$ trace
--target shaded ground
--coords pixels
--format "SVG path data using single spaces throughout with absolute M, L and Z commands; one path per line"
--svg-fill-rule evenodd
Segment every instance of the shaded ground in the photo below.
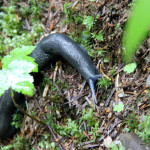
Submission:
M 42 139 L 46 141 L 55 141 L 63 145 L 64 149 L 107 149 L 107 143 L 114 141 L 117 145 L 120 133 L 126 131 L 124 129 L 135 132 L 140 120 L 144 114 L 148 113 L 150 101 L 145 88 L 145 82 L 149 72 L 149 65 L 146 60 L 149 52 L 149 39 L 139 48 L 135 59 L 138 65 L 135 72 L 127 75 L 123 70 L 124 66 L 121 55 L 121 42 L 125 23 L 129 14 L 131 2 L 127 0 L 123 1 L 117 0 L 102 1 L 96 0 L 95 2 L 85 1 L 71 1 L 65 1 L 66 2 L 73 2 L 69 6 L 73 11 L 73 15 L 76 14 L 95 17 L 99 15 L 93 29 L 96 34 L 101 30 L 102 30 L 104 41 L 99 41 L 92 38 L 90 42 L 94 51 L 94 57 L 92 58 L 100 73 L 104 73 L 106 76 L 111 78 L 111 84 L 105 84 L 105 86 L 101 88 L 97 86 L 96 91 L 97 98 L 99 102 L 93 114 L 97 121 L 99 121 L 98 127 L 96 131 L 96 140 L 92 141 L 94 138 L 94 134 L 90 133 L 94 130 L 88 126 L 87 121 L 82 121 L 80 128 L 84 128 L 82 133 L 85 137 L 80 141 L 80 138 L 70 134 L 56 137 L 56 131 L 53 136 L 48 135 L 45 133 L 52 133 L 46 128 L 48 127 L 39 124 L 27 117 L 24 117 L 21 131 L 18 134 L 30 140 L 35 149 L 39 149 L 38 141 Z M 88 86 L 80 75 L 65 61 L 55 63 L 46 73 L 46 84 L 40 86 L 36 86 L 35 95 L 31 98 L 27 98 L 28 104 L 28 113 L 32 113 L 33 110 L 39 118 L 43 120 L 43 115 L 47 116 L 50 123 L 52 120 L 51 127 L 59 132 L 55 124 L 65 127 L 66 126 L 67 118 L 70 118 L 79 124 L 84 107 L 88 112 L 89 108 L 93 108 L 91 92 Z M 62 25 L 62 21 L 65 19 L 64 8 L 64 1 L 56 0 L 49 0 L 50 4 L 48 8 L 43 8 L 43 14 L 41 21 L 45 34 L 59 32 L 67 34 L 71 36 L 73 40 L 77 41 L 76 39 L 79 33 L 85 30 L 79 23 L 73 22 L 75 20 L 68 21 L 67 24 Z M 119 113 L 113 111 L 114 105 L 121 103 L 125 105 L 124 109 Z M 98 55 L 99 48 L 106 52 L 101 55 Z M 51 79 L 50 84 L 47 80 Z M 112 69 L 114 73 L 112 75 Z M 76 128 L 73 125 L 72 128 Z

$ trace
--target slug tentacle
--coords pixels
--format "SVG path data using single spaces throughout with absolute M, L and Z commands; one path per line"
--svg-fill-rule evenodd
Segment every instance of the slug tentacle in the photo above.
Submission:
M 94 105 L 98 103 L 97 100 L 95 92 L 94 84 L 96 80 L 100 77 L 103 77 L 103 75 L 101 74 L 97 75 L 95 75 L 91 78 L 87 80 L 88 83 L 90 87 L 92 94 L 93 99 L 93 103 Z

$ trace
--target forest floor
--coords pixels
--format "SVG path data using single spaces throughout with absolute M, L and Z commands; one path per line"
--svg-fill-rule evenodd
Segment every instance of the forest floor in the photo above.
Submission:
M 8 139 L 2 144 L 7 145 L 17 141 L 17 137 L 22 137 L 27 144 L 21 149 L 34 149 L 38 150 L 45 149 L 58 149 L 63 147 L 65 150 L 82 149 L 92 149 L 96 150 L 109 149 L 123 149 L 120 145 L 119 147 L 121 133 L 139 133 L 140 136 L 143 131 L 140 127 L 144 121 L 144 115 L 149 115 L 150 102 L 149 95 L 149 91 L 146 87 L 146 80 L 150 70 L 149 59 L 150 40 L 148 37 L 138 50 L 134 58 L 133 58 L 137 65 L 136 70 L 128 75 L 124 70 L 124 64 L 122 56 L 122 39 L 125 27 L 125 24 L 129 16 L 131 5 L 134 5 L 134 1 L 127 0 L 123 1 L 119 0 L 97 0 L 93 1 L 87 0 L 72 0 L 68 1 L 51 0 L 47 1 L 48 7 L 42 8 L 42 12 L 41 23 L 45 37 L 48 33 L 55 33 L 57 32 L 66 34 L 71 37 L 74 41 L 83 46 L 88 52 L 93 62 L 96 66 L 100 74 L 104 74 L 105 78 L 98 81 L 95 85 L 98 104 L 94 110 L 91 92 L 89 87 L 79 73 L 64 60 L 59 61 L 51 65 L 52 67 L 44 72 L 44 84 L 36 85 L 34 97 L 27 97 L 28 108 L 27 112 L 35 115 L 42 120 L 44 120 L 43 115 L 47 118 L 48 127 L 40 124 L 30 118 L 25 116 L 23 120 L 21 129 L 14 135 L 14 139 Z M 25 29 L 29 28 L 30 24 L 30 18 L 25 20 Z M 114 106 L 117 105 L 121 111 L 114 111 Z M 28 2 L 17 3 L 19 4 L 29 5 Z M 126 135 L 122 135 L 123 141 L 126 137 Z M 135 140 L 132 136 L 130 140 Z M 93 19 L 89 20 L 91 16 Z

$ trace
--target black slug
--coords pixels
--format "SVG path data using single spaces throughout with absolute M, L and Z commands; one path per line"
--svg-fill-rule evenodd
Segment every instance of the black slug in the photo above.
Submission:
M 60 57 L 64 58 L 67 61 L 77 70 L 88 83 L 91 89 L 93 97 L 93 100 L 94 104 L 97 103 L 97 99 L 96 99 L 94 87 L 94 83 L 97 78 L 104 76 L 102 75 L 98 75 L 98 72 L 96 68 L 93 64 L 87 52 L 79 45 L 72 40 L 67 36 L 63 34 L 59 33 L 55 33 L 43 38 L 36 46 L 36 48 L 35 48 L 30 56 L 35 59 L 36 62 L 39 66 L 39 70 L 41 70 L 50 65 L 50 62 L 59 58 Z M 4 138 L 10 136 L 13 131 L 11 127 L 10 126 L 11 121 L 11 117 L 14 112 L 15 108 L 12 101 L 11 97 L 11 93 L 8 89 L 0 98 L 0 138 Z M 18 103 L 22 97 L 22 95 L 18 93 L 14 92 L 15 99 Z
M 53 56 L 58 57 L 56 56 L 60 56 L 62 57 L 72 65 L 82 76 L 88 83 L 90 87 L 92 92 L 93 98 L 94 103 L 97 103 L 96 96 L 95 97 L 94 83 L 97 78 L 104 76 L 102 75 L 98 75 L 97 69 L 96 68 L 93 64 L 87 52 L 82 47 L 77 44 L 67 36 L 63 34 L 59 33 L 55 33 L 43 38 L 41 41 L 37 46 L 37 48 L 44 52 L 47 56 L 49 53 L 51 57 Z M 37 63 L 43 68 L 43 62 L 45 62 L 45 59 L 42 61 L 41 59 L 40 61 L 38 60 Z M 30 56 L 36 59 L 37 61 L 37 58 L 33 57 L 33 54 Z M 47 57 L 47 61 L 49 60 Z M 39 62 L 41 61 L 42 63 Z M 36 57 L 36 54 L 35 55 Z M 46 63 L 44 64 L 45 65 Z

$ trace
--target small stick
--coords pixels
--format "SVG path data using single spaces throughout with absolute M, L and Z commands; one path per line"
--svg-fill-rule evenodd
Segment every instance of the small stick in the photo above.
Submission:
M 29 114 L 20 107 L 16 102 L 14 98 L 14 94 L 12 89 L 11 88 L 12 99 L 15 107 L 19 109 L 23 114 L 27 116 L 41 124 L 45 125 L 46 123 L 45 122 L 38 119 L 36 117 Z
M 109 80 L 111 80 L 106 74 L 105 75 L 102 69 L 101 64 L 100 65 L 100 70 L 101 72 L 104 76 L 106 78 Z

